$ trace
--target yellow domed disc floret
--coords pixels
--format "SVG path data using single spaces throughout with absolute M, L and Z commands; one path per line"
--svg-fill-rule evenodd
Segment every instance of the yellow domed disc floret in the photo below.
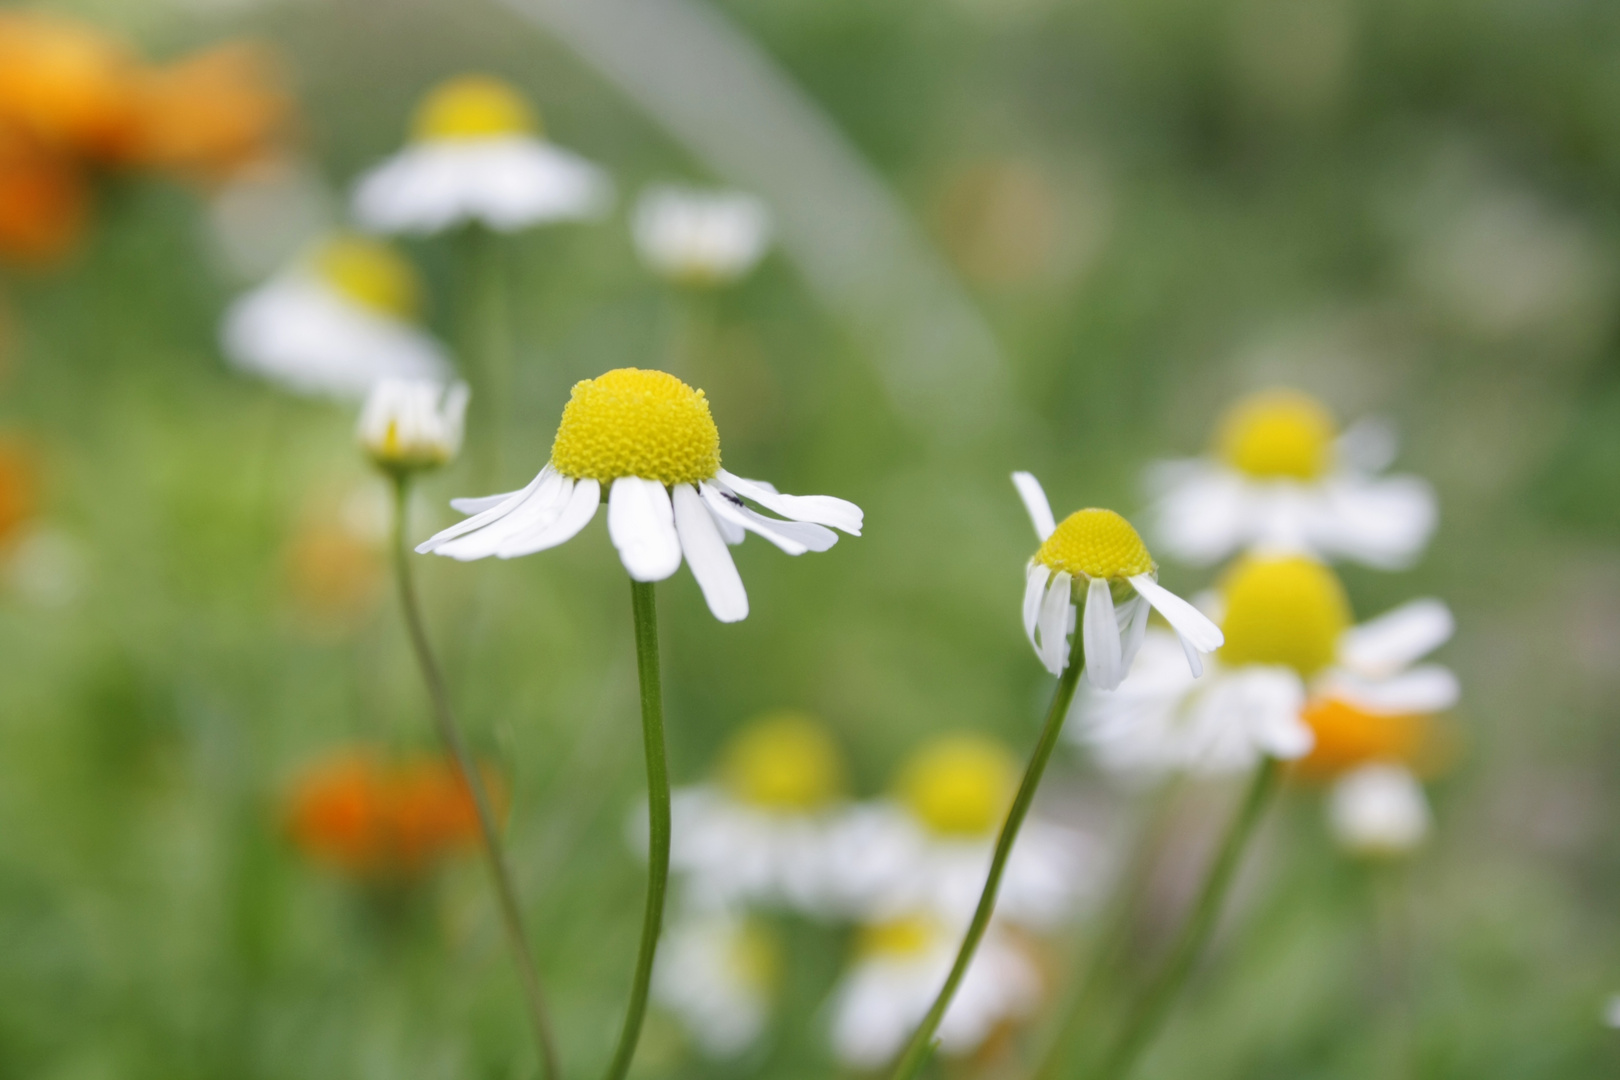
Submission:
M 720 467 L 719 436 L 704 394 L 664 372 L 626 368 L 576 383 L 563 413 L 551 454 L 551 463 L 562 475 L 578 479 L 595 479 L 605 484 L 627 475 L 674 485 L 713 479 Z
M 899 957 L 916 955 L 927 949 L 938 940 L 941 928 L 935 920 L 923 915 L 911 915 L 861 927 L 855 946 L 856 954 L 865 957 L 880 956 Z
M 1276 664 L 1290 667 L 1307 677 L 1334 661 L 1340 636 L 1350 626 L 1351 614 L 1345 591 L 1337 576 L 1326 566 L 1302 557 L 1244 559 L 1228 573 L 1221 587 L 1226 609 L 1221 627 L 1226 637 L 1218 656 L 1225 664 Z
M 1018 780 L 1016 761 L 1000 743 L 979 736 L 963 735 L 938 739 L 916 755 L 902 771 L 898 784 L 898 795 L 917 817 L 936 833 L 979 837 L 996 829 L 1014 796 Z
M 1121 515 L 1107 509 L 1083 509 L 1072 514 L 1058 525 L 1036 553 L 1035 559 L 1054 571 L 1065 571 L 1076 577 L 1122 579 L 1153 571 L 1154 563 L 1138 533 Z
M 325 242 L 314 254 L 311 261 L 316 273 L 327 283 L 347 298 L 365 307 L 397 318 L 410 319 L 418 314 L 421 302 L 421 287 L 415 271 L 394 249 L 379 241 L 357 236 L 341 236 Z
M 844 764 L 837 745 L 824 727 L 806 715 L 790 712 L 770 714 L 755 721 L 734 737 L 723 752 L 718 774 L 725 788 L 741 801 L 760 807 L 790 811 L 810 811 L 832 802 L 844 789 Z
M 1237 403 L 1226 415 L 1218 431 L 1216 442 L 1218 454 L 1237 470 L 1259 478 L 1313 480 L 1331 468 L 1336 426 L 1327 408 L 1310 395 L 1288 390 L 1275 390 L 1253 395 Z
M 485 75 L 464 75 L 439 84 L 420 103 L 413 119 L 412 134 L 417 141 L 432 141 L 493 138 L 504 136 L 539 133 L 540 127 L 535 111 L 515 89 L 503 81 Z

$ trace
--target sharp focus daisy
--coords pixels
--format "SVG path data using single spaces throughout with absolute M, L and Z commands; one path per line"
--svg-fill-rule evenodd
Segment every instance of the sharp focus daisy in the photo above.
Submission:
M 1352 854 L 1373 858 L 1394 858 L 1408 854 L 1424 842 L 1431 828 L 1431 816 L 1422 786 L 1416 777 L 1398 764 L 1371 764 L 1358 767 L 1339 778 L 1330 790 L 1327 807 L 1330 826 L 1338 843 Z
M 437 467 L 452 461 L 461 447 L 464 417 L 469 398 L 467 385 L 458 381 L 448 387 L 436 381 L 384 379 L 372 388 L 359 417 L 357 436 L 362 447 L 377 465 L 388 471 L 410 471 Z
M 704 394 L 666 373 L 626 367 L 576 384 L 563 413 L 548 463 L 525 489 L 501 495 L 453 501 L 452 506 L 470 516 L 416 548 L 462 560 L 526 555 L 562 544 L 580 532 L 594 516 L 606 489 L 609 535 L 631 579 L 647 583 L 672 577 L 685 557 L 715 617 L 724 622 L 740 621 L 748 614 L 748 598 L 728 549 L 754 531 L 790 555 L 827 550 L 837 541 L 833 528 L 859 536 L 864 514 L 855 504 L 831 496 L 787 496 L 768 483 L 741 478 L 721 468 L 719 436 Z M 749 507 L 749 500 L 783 517 L 771 518 Z
M 463 223 L 477 222 L 497 231 L 508 232 L 546 223 L 591 219 L 605 214 L 611 204 L 612 186 L 603 170 L 543 138 L 537 114 L 521 94 L 507 83 L 480 74 L 451 79 L 428 93 L 416 112 L 410 145 L 360 178 L 354 193 L 354 214 L 365 227 L 387 233 L 432 234 Z
M 1413 476 L 1380 476 L 1395 455 L 1395 438 L 1384 424 L 1367 420 L 1340 433 L 1329 411 L 1312 397 L 1292 391 L 1269 391 L 1241 400 L 1221 422 L 1213 451 L 1207 457 L 1161 463 L 1148 476 L 1155 503 L 1152 518 L 1154 541 L 1174 558 L 1201 565 L 1213 564 L 1239 551 L 1313 554 L 1329 560 L 1344 559 L 1386 569 L 1407 566 L 1419 556 L 1434 528 L 1437 517 L 1435 494 L 1426 482 Z
M 930 1007 L 953 962 L 961 936 L 958 928 L 929 915 L 909 915 L 862 928 L 854 959 L 835 991 L 831 1004 L 833 1049 L 839 1061 L 850 1068 L 873 1069 L 887 1064 L 900 1051 Z M 941 1052 L 957 1057 L 974 1051 L 1001 1025 L 1027 1018 L 1040 1003 L 1043 987 L 1039 969 L 1031 955 L 1006 928 L 992 922 L 937 1032 Z
M 770 235 L 770 217 L 764 202 L 755 196 L 733 191 L 703 191 L 664 185 L 647 188 L 637 201 L 631 230 L 638 253 L 651 270 L 680 284 L 713 285 L 734 281 L 749 272 L 766 253 Z
M 336 237 L 316 246 L 289 271 L 240 297 L 225 314 L 221 340 L 228 359 L 237 367 L 271 379 L 297 392 L 360 400 L 384 378 L 447 380 L 451 364 L 441 345 L 415 323 L 421 292 L 413 269 L 387 246 L 359 237 Z
M 1222 644 L 1221 630 L 1194 606 L 1157 584 L 1157 567 L 1135 529 L 1119 514 L 1106 509 L 1082 509 L 1057 524 L 1041 485 L 1032 474 L 1020 472 L 1012 476 L 1042 543 L 1027 567 L 1022 616 L 1027 635 L 1043 665 L 1054 674 L 1061 674 L 1069 662 L 1069 636 L 1076 626 L 1076 604 L 1081 608 L 1080 637 L 1084 650 L 1086 681 L 1098 688 L 1111 691 L 1121 683 L 1142 643 L 1150 608 L 1158 610 L 1176 632 L 1194 677 L 1202 672 L 1200 655 L 1212 652 Z
M 1157 630 L 1148 630 L 1133 674 L 1111 695 L 1083 691 L 1076 699 L 1073 732 L 1107 767 L 1128 774 L 1154 774 L 1167 771 L 1232 772 L 1250 768 L 1262 754 L 1290 761 L 1311 753 L 1318 740 L 1311 717 L 1331 700 L 1335 710 L 1354 710 L 1357 716 L 1441 712 L 1457 698 L 1456 679 L 1445 667 L 1412 664 L 1450 634 L 1450 613 L 1436 601 L 1418 601 L 1356 627 L 1342 586 L 1331 570 L 1313 559 L 1290 557 L 1247 557 L 1227 572 L 1214 599 L 1226 640 L 1200 684 L 1188 677 L 1173 638 Z
M 700 1050 L 711 1058 L 730 1059 L 748 1050 L 763 1034 L 782 970 L 780 943 L 759 922 L 727 913 L 708 912 L 679 915 L 666 932 L 651 987 L 658 1002 L 677 1019 Z

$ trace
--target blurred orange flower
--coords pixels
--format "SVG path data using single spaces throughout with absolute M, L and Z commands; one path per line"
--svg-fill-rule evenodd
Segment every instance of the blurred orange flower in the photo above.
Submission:
M 1318 698 L 1308 703 L 1302 717 L 1315 734 L 1315 744 L 1308 755 L 1296 763 L 1296 771 L 1307 778 L 1326 779 L 1368 763 L 1403 764 L 1420 775 L 1442 771 L 1452 754 L 1448 735 L 1438 716 L 1423 714 L 1394 714 L 1373 712 L 1336 698 Z
M 0 120 L 0 260 L 40 266 L 58 261 L 75 246 L 85 227 L 89 213 L 89 189 L 83 174 L 69 159 L 47 148 L 35 137 Z
M 242 170 L 277 156 L 291 127 L 294 107 L 274 51 L 261 44 L 240 41 L 225 43 L 192 55 L 166 67 L 145 72 L 138 81 L 129 156 L 130 163 L 163 170 L 206 183 L 221 181 Z
M 311 521 L 291 537 L 282 557 L 289 596 L 299 614 L 316 628 L 342 633 L 360 624 L 371 612 L 383 594 L 385 568 L 379 543 L 344 526 Z
M 132 130 L 135 83 L 139 72 L 134 58 L 119 42 L 86 23 L 40 11 L 0 11 L 0 118 L 55 150 L 113 160 L 122 156 Z
M 371 748 L 345 749 L 314 764 L 296 781 L 287 805 L 288 831 L 295 844 L 311 858 L 364 878 L 418 877 L 447 856 L 475 847 L 480 837 L 475 804 L 454 763 L 442 758 L 422 757 L 392 761 Z M 504 787 L 491 770 L 484 768 L 484 781 L 496 805 L 496 813 L 504 816 Z
M 28 444 L 17 435 L 0 435 L 0 547 L 13 540 L 37 510 L 37 467 L 34 455 Z

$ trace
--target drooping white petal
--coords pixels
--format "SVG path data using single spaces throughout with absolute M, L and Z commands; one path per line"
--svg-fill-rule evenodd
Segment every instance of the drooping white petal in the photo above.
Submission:
M 575 482 L 566 502 L 559 513 L 545 526 L 527 530 L 506 540 L 496 553 L 498 557 L 505 559 L 531 554 L 560 545 L 578 534 L 593 518 L 600 504 L 600 484 L 594 478 Z
M 1270 756 L 1283 760 L 1292 760 L 1308 753 L 1315 743 L 1314 733 L 1301 717 L 1305 702 L 1305 687 L 1297 673 L 1285 667 L 1247 666 L 1230 673 L 1228 677 L 1238 689 L 1234 722 L 1246 724 L 1256 747 Z
M 1339 642 L 1339 659 L 1344 666 L 1360 674 L 1373 678 L 1389 676 L 1431 652 L 1450 638 L 1456 626 L 1450 609 L 1439 599 L 1426 598 L 1409 602 L 1347 631 Z
M 1092 578 L 1089 583 L 1082 620 L 1082 637 L 1085 654 L 1086 677 L 1099 689 L 1112 690 L 1118 687 L 1123 677 L 1120 634 L 1115 616 L 1111 588 L 1105 578 Z
M 1201 566 L 1217 562 L 1245 543 L 1254 518 L 1254 499 L 1244 478 L 1230 470 L 1201 460 L 1160 462 L 1148 474 L 1147 487 L 1153 499 L 1149 529 L 1155 550 L 1162 548 L 1178 560 Z
M 1147 573 L 1129 579 L 1134 588 L 1166 619 L 1179 636 L 1200 653 L 1212 653 L 1224 643 L 1224 635 L 1218 626 L 1189 602 L 1164 589 Z
M 517 495 L 523 494 L 523 488 L 518 491 L 481 497 L 470 497 L 454 498 L 450 500 L 450 506 L 458 512 L 467 515 L 475 515 L 496 508 L 503 502 Z
M 1343 473 L 1324 482 L 1306 523 L 1306 541 L 1311 549 L 1327 557 L 1349 559 L 1382 569 L 1397 570 L 1411 565 L 1422 552 L 1438 521 L 1438 501 L 1432 486 L 1420 477 L 1400 476 L 1369 478 Z
M 825 551 L 836 543 L 837 535 L 829 529 L 815 523 L 777 520 L 766 517 L 742 504 L 739 498 L 705 482 L 700 490 L 705 502 L 719 519 L 762 536 L 787 554 L 798 555 L 810 551 Z
M 1043 600 L 1038 619 L 1040 638 L 1039 657 L 1048 671 L 1055 675 L 1061 674 L 1068 663 L 1069 646 L 1067 636 L 1072 615 L 1072 576 L 1064 570 L 1054 574 Z
M 1334 457 L 1348 471 L 1369 475 L 1381 472 L 1393 463 L 1399 448 L 1399 436 L 1394 424 L 1389 418 L 1380 416 L 1367 416 L 1352 422 L 1335 441 Z
M 675 573 L 681 563 L 681 548 L 675 525 L 669 494 L 661 482 L 637 477 L 626 476 L 615 479 L 609 492 L 608 525 L 610 537 L 627 571 L 634 580 L 644 582 L 664 580 Z
M 696 489 L 689 484 L 678 484 L 671 490 L 675 525 L 684 556 L 713 614 L 722 622 L 736 622 L 746 617 L 749 609 L 746 591 L 716 521 Z
M 415 548 L 418 553 L 433 552 L 453 540 L 484 528 L 504 518 L 532 502 L 547 505 L 560 498 L 563 479 L 548 463 L 527 487 L 519 492 L 501 497 L 501 501 L 443 530 Z
M 1121 663 L 1122 673 L 1128 677 L 1138 652 L 1144 639 L 1151 607 L 1144 598 L 1137 596 L 1123 606 L 1128 613 L 1128 620 L 1122 632 L 1122 650 Z
M 718 471 L 716 478 L 723 486 L 793 521 L 808 522 L 833 527 L 852 535 L 860 536 L 865 513 L 856 504 L 831 496 L 797 496 L 781 494 L 770 485 L 739 477 L 722 469 Z
M 575 482 L 568 478 L 557 476 L 537 488 L 536 493 L 503 515 L 481 528 L 446 542 L 436 549 L 436 553 L 466 561 L 496 555 L 503 545 L 514 539 L 548 528 L 562 512 L 571 498 Z
M 1365 765 L 1348 773 L 1335 784 L 1328 801 L 1329 820 L 1336 837 L 1343 846 L 1358 854 L 1376 856 L 1395 856 L 1411 851 L 1423 842 L 1431 828 L 1431 814 L 1421 786 L 1411 773 L 1397 766 L 1382 764 Z
M 1037 648 L 1036 633 L 1037 623 L 1046 587 L 1051 576 L 1051 572 L 1044 564 L 1031 560 L 1026 571 L 1026 585 L 1022 608 L 1023 621 L 1027 636 L 1032 646 Z
M 1423 664 L 1385 679 L 1366 678 L 1348 671 L 1328 672 L 1318 680 L 1318 694 L 1338 698 L 1370 712 L 1392 714 L 1424 714 L 1442 712 L 1455 706 L 1460 696 L 1460 685 L 1456 676 L 1450 669 L 1438 664 Z
M 1028 472 L 1020 471 L 1012 473 L 1012 479 L 1030 517 L 1039 538 L 1044 542 L 1056 528 L 1055 519 L 1048 500 L 1037 478 Z

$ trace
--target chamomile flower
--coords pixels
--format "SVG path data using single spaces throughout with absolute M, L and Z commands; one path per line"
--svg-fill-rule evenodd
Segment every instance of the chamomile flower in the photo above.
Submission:
M 832 1041 L 835 1055 L 846 1067 L 873 1069 L 892 1061 L 928 1010 L 953 963 L 960 940 L 959 930 L 929 914 L 912 914 L 862 928 L 854 960 L 832 995 Z M 1039 1004 L 1043 989 L 1039 968 L 1032 957 L 1004 927 L 992 921 L 937 1032 L 943 1054 L 957 1056 L 974 1051 L 999 1025 L 1027 1018 Z
M 481 75 L 466 75 L 443 82 L 425 97 L 415 115 L 410 145 L 360 178 L 353 197 L 355 217 L 368 228 L 387 233 L 432 234 L 466 222 L 478 222 L 496 231 L 509 232 L 546 223 L 599 218 L 611 204 L 611 184 L 603 170 L 543 138 L 536 112 L 517 90 L 501 80 Z
M 1369 764 L 1350 771 L 1339 779 L 1330 790 L 1327 807 L 1330 826 L 1338 843 L 1353 854 L 1371 858 L 1394 858 L 1408 854 L 1423 843 L 1431 829 L 1431 814 L 1421 785 L 1413 774 L 1398 765 Z
M 452 506 L 470 516 L 416 548 L 462 560 L 526 555 L 559 545 L 577 535 L 594 516 L 607 487 L 609 535 L 628 573 L 635 581 L 652 582 L 672 577 L 685 557 L 715 617 L 724 622 L 740 621 L 748 614 L 748 598 L 727 547 L 754 531 L 790 555 L 829 549 L 838 538 L 828 525 L 858 537 L 864 517 L 859 506 L 830 496 L 786 496 L 767 483 L 739 477 L 721 468 L 719 436 L 704 394 L 666 373 L 625 367 L 576 384 L 561 419 L 549 462 L 526 488 L 502 495 L 453 501 Z M 788 519 L 770 518 L 748 507 L 746 498 Z
M 385 379 L 374 385 L 367 398 L 359 418 L 357 434 L 361 446 L 379 467 L 394 472 L 434 468 L 452 461 L 461 447 L 464 417 L 470 394 L 466 384 L 459 381 L 447 387 L 435 381 Z
M 644 191 L 637 202 L 632 222 L 632 234 L 638 253 L 651 271 L 683 285 L 717 285 L 734 281 L 749 272 L 764 255 L 769 243 L 770 219 L 766 205 L 755 196 L 733 191 L 708 192 L 659 184 Z
M 1312 397 L 1292 391 L 1269 391 L 1239 401 L 1222 421 L 1210 456 L 1162 463 L 1148 475 L 1154 501 L 1152 534 L 1173 558 L 1201 565 L 1212 564 L 1238 551 L 1309 553 L 1329 560 L 1344 559 L 1391 570 L 1415 562 L 1435 527 L 1437 512 L 1433 489 L 1423 480 L 1410 476 L 1380 476 L 1395 455 L 1395 436 L 1382 424 L 1367 420 L 1340 433 L 1328 409 Z
M 710 1058 L 727 1059 L 743 1053 L 758 1040 L 766 1025 L 782 968 L 780 945 L 767 929 L 752 920 L 726 913 L 708 912 L 678 916 L 667 930 L 657 960 L 652 987 L 656 1000 L 679 1021 L 698 1048 Z
M 1146 634 L 1134 671 L 1112 695 L 1081 690 L 1069 730 L 1109 768 L 1125 774 L 1151 774 L 1179 770 L 1218 773 L 1246 770 L 1263 755 L 1286 760 L 1302 759 L 1318 743 L 1311 718 L 1318 701 L 1336 701 L 1363 714 L 1432 713 L 1451 707 L 1457 696 L 1456 678 L 1444 667 L 1413 663 L 1450 636 L 1450 614 L 1438 601 L 1417 601 L 1356 627 L 1342 586 L 1329 567 L 1308 558 L 1291 556 L 1242 559 L 1222 580 L 1216 600 L 1226 640 L 1200 684 L 1187 677 L 1172 636 L 1152 629 Z
M 1106 509 L 1082 509 L 1057 524 L 1042 487 L 1033 475 L 1022 471 L 1012 476 L 1042 543 L 1028 564 L 1022 613 L 1027 636 L 1046 669 L 1060 675 L 1069 661 L 1069 635 L 1076 627 L 1076 603 L 1083 612 L 1080 623 L 1087 681 L 1098 689 L 1113 690 L 1125 677 L 1142 642 L 1150 608 L 1158 610 L 1176 632 L 1194 677 L 1202 673 L 1200 655 L 1212 652 L 1222 644 L 1221 630 L 1195 607 L 1157 584 L 1157 567 L 1135 529 L 1119 514 Z
M 353 399 L 364 398 L 374 384 L 386 378 L 446 380 L 451 365 L 440 344 L 415 323 L 421 291 L 412 267 L 387 246 L 363 238 L 339 236 L 321 243 L 287 272 L 238 298 L 226 312 L 221 342 L 228 359 L 239 368 L 268 378 L 297 392 Z

